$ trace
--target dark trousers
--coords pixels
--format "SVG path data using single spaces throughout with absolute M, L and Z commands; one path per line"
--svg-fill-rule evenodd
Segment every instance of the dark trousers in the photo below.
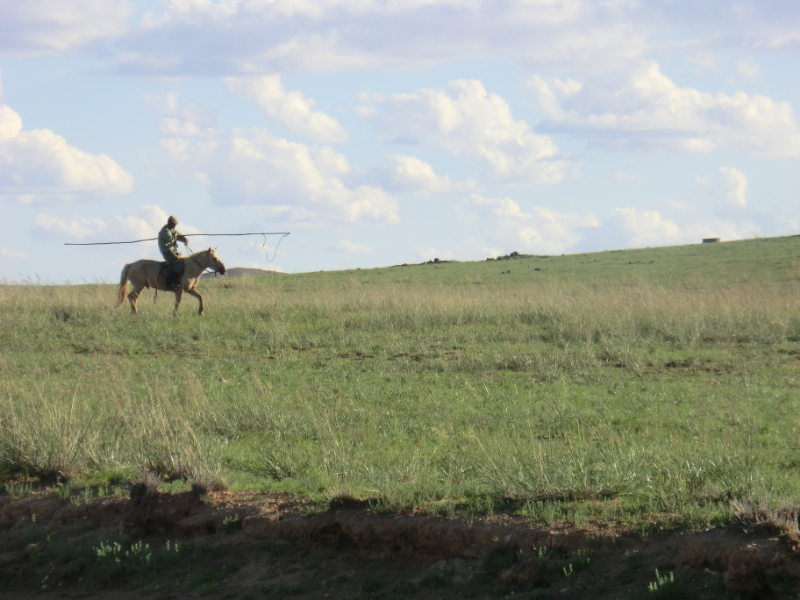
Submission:
M 174 274 L 182 275 L 185 269 L 185 266 L 182 260 L 173 254 L 165 254 L 164 257 L 169 264 Z
M 185 269 L 185 266 L 182 260 L 173 254 L 164 254 L 165 259 L 171 267 L 171 271 L 166 282 L 167 287 L 178 287 L 183 273 Z

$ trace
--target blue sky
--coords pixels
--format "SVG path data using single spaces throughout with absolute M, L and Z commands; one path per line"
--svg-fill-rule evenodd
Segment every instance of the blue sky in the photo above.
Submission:
M 393 265 L 433 259 L 479 260 L 506 253 L 555 254 L 700 242 L 704 236 L 728 240 L 799 233 L 800 81 L 800 4 L 795 1 L 581 0 L 175 0 L 136 2 L 114 0 L 1 0 L 0 5 L 0 281 L 115 281 L 125 261 L 159 257 L 154 244 L 65 248 L 64 243 L 119 241 L 153 237 L 171 213 L 179 218 L 183 232 L 291 231 L 275 252 L 276 237 L 268 237 L 268 257 L 258 237 L 190 238 L 194 251 L 213 243 L 226 264 L 296 272 Z

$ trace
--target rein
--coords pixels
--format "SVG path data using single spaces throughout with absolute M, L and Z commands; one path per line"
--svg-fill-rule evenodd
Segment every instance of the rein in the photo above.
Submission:
M 208 265 L 204 266 L 203 264 L 196 260 L 192 254 L 186 258 L 191 259 L 194 263 L 203 268 L 202 274 L 206 272 L 214 273 L 216 275 L 218 271 L 214 270 L 209 270 L 210 267 Z M 200 253 L 210 254 L 208 250 Z M 187 246 L 188 249 L 188 243 Z

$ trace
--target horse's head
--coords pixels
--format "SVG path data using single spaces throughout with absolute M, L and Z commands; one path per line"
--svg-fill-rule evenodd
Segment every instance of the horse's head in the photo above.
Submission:
M 219 258 L 217 254 L 215 249 L 209 248 L 208 252 L 208 256 L 209 264 L 208 268 L 223 275 L 226 274 L 227 270 L 223 262 Z

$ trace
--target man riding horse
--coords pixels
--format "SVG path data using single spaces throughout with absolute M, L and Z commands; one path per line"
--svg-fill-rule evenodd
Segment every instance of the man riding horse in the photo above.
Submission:
M 178 223 L 176 217 L 170 216 L 166 224 L 160 231 L 158 235 L 158 244 L 160 252 L 171 268 L 166 285 L 167 289 L 178 289 L 185 267 L 179 256 L 177 242 L 187 243 L 187 238 L 175 229 Z

